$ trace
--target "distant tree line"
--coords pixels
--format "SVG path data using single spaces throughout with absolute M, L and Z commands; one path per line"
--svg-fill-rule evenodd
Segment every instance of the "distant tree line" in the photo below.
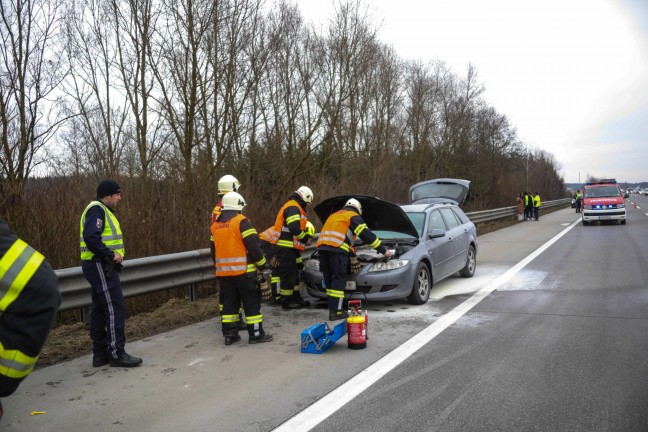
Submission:
M 209 214 L 216 201 L 216 182 L 221 175 L 232 174 L 241 180 L 248 213 L 259 231 L 271 224 L 280 204 L 302 183 L 314 189 L 316 201 L 338 194 L 360 193 L 404 203 L 409 185 L 428 178 L 453 177 L 471 180 L 471 196 L 467 211 L 513 205 L 517 192 L 538 191 L 545 200 L 565 196 L 558 164 L 551 154 L 533 148 L 530 152 L 507 117 L 488 104 L 474 65 L 459 75 L 441 61 L 406 61 L 378 38 L 379 27 L 361 0 L 337 1 L 334 14 L 322 29 L 306 24 L 297 7 L 289 2 L 270 3 L 257 0 L 1 0 L 0 5 L 0 144 L 2 148 L 0 183 L 0 213 L 21 235 L 44 251 L 56 268 L 78 265 L 78 217 L 102 178 L 115 178 L 123 185 L 124 199 L 118 213 L 127 237 L 127 258 L 207 247 Z

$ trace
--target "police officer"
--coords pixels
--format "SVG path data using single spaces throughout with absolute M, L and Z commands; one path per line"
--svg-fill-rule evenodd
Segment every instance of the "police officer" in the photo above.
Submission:
M 292 193 L 287 201 L 278 212 L 274 225 L 262 233 L 262 239 L 270 242 L 276 246 L 275 254 L 278 265 L 277 270 L 279 279 L 278 288 L 282 309 L 301 309 L 305 303 L 301 295 L 298 281 L 299 267 L 303 267 L 301 260 L 301 253 L 313 236 L 315 230 L 313 225 L 309 223 L 305 212 L 307 205 L 313 203 L 313 192 L 308 186 L 302 186 Z
M 235 192 L 229 192 L 222 197 L 222 212 L 211 226 L 211 231 L 214 241 L 216 274 L 223 297 L 222 326 L 222 332 L 225 339 L 225 345 L 230 345 L 242 339 L 238 333 L 239 308 L 242 301 L 243 305 L 250 344 L 268 342 L 272 340 L 272 335 L 264 331 L 262 323 L 261 304 L 261 293 L 256 285 L 257 267 L 269 273 L 269 267 L 260 246 L 257 232 L 250 221 L 242 213 L 243 208 L 246 204 L 242 196 Z
M 360 265 L 357 259 L 353 245 L 353 241 L 356 236 L 361 238 L 364 243 L 368 244 L 389 259 L 392 253 L 382 245 L 380 240 L 367 226 L 361 216 L 362 212 L 362 206 L 358 200 L 350 198 L 342 209 L 330 215 L 325 222 L 316 245 L 320 259 L 320 268 L 324 277 L 324 283 L 329 303 L 329 320 L 337 320 L 347 318 L 348 314 L 343 308 L 344 304 L 344 293 L 348 272 L 356 273 L 360 272 Z
M 130 355 L 125 352 L 125 307 L 119 273 L 125 253 L 123 237 L 119 222 L 114 213 L 117 205 L 121 199 L 121 188 L 115 180 L 104 180 L 96 187 L 97 198 L 86 207 L 80 218 L 80 245 L 82 270 L 91 287 L 92 293 L 92 304 L 90 322 L 90 335 L 93 345 L 93 368 L 107 365 L 119 367 L 134 367 L 142 364 L 142 359 Z
M 0 397 L 7 397 L 15 391 L 21 382 L 33 369 L 50 330 L 61 300 L 56 275 L 43 256 L 18 237 L 0 217 Z M 0 419 L 3 412 L 0 403 Z

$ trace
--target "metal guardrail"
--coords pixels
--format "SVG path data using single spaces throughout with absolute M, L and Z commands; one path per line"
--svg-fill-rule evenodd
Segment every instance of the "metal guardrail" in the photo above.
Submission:
M 121 280 L 124 297 L 131 297 L 175 288 L 188 287 L 191 300 L 196 300 L 197 284 L 210 281 L 215 279 L 213 263 L 209 248 L 193 251 L 127 260 L 123 262 L 124 270 Z M 58 278 L 62 301 L 59 311 L 75 309 L 82 309 L 82 316 L 88 313 L 87 308 L 92 304 L 91 297 L 91 288 L 84 276 L 81 267 L 73 267 L 54 271 Z M 515 212 L 515 206 L 504 208 L 466 213 L 470 220 L 475 224 L 513 216 Z M 543 207 L 559 206 L 570 203 L 570 198 L 559 200 L 544 202 Z M 315 246 L 311 246 L 305 253 L 310 254 Z
M 514 216 L 516 211 L 516 206 L 512 206 L 503 208 L 466 213 L 466 214 L 472 222 L 476 224 L 499 219 L 507 217 Z M 542 208 L 559 206 L 571 203 L 571 198 L 566 198 L 564 199 L 542 202 Z

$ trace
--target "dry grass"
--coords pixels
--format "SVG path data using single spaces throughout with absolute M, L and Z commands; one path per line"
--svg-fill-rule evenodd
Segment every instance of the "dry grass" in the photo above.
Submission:
M 187 299 L 171 299 L 163 305 L 152 312 L 139 314 L 126 319 L 126 343 L 165 332 L 177 328 L 212 318 L 218 315 L 218 295 L 213 295 L 193 302 Z M 52 330 L 42 352 L 37 366 L 42 367 L 90 354 L 92 345 L 89 335 L 89 326 L 83 322 L 58 326 Z

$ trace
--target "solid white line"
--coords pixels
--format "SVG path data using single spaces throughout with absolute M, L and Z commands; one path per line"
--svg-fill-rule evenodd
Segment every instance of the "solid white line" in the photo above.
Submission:
M 432 324 L 340 386 L 274 429 L 275 432 L 309 431 L 323 421 L 404 361 L 460 318 L 491 293 L 505 283 L 580 222 L 580 218 L 566 228 L 532 253 L 449 312 L 438 319 Z

